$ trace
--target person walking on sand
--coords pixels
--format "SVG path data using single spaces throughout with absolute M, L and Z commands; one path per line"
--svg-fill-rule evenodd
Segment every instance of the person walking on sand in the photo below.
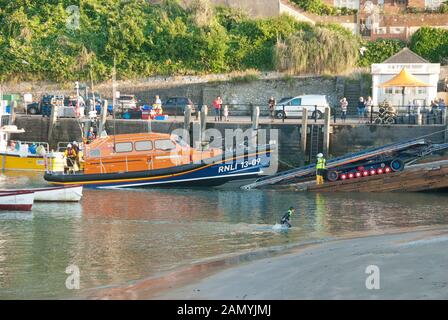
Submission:
M 346 121 L 347 111 L 348 106 L 348 102 L 346 98 L 344 96 L 340 101 L 341 115 L 341 119 L 344 123 Z
M 218 121 L 222 121 L 222 115 L 221 111 L 222 107 L 222 100 L 220 96 L 217 96 L 215 100 L 213 101 L 213 105 L 215 113 L 215 122 Z

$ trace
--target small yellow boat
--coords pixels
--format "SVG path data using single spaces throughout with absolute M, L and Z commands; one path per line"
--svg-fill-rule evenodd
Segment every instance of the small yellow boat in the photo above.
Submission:
M 0 128 L 0 166 L 2 170 L 17 170 L 40 171 L 45 172 L 45 154 L 47 154 L 49 150 L 48 143 L 42 142 L 13 141 L 9 139 L 11 134 L 17 134 L 26 132 L 22 129 L 19 129 L 15 126 L 8 125 Z

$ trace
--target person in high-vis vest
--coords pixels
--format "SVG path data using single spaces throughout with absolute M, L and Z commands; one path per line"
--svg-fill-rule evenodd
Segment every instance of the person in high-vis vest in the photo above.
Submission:
M 291 228 L 292 227 L 291 222 L 291 217 L 294 212 L 295 212 L 295 208 L 294 207 L 290 207 L 289 209 L 284 215 L 281 219 L 281 224 L 287 226 L 289 228 Z
M 326 165 L 326 159 L 324 158 L 322 153 L 319 153 L 317 156 L 316 169 L 316 184 L 319 185 L 324 183 L 324 177 Z

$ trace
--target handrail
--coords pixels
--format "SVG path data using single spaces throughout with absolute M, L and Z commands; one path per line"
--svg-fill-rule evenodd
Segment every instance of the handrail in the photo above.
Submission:
M 38 146 L 42 145 L 45 146 L 46 151 L 49 152 L 49 144 L 47 142 L 31 141 L 14 140 L 14 141 L 22 144 L 28 144 L 26 145 L 35 144 Z

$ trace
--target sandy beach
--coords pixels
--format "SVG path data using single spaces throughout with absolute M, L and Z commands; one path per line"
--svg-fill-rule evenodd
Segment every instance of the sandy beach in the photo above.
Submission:
M 368 234 L 319 243 L 291 246 L 282 253 L 277 247 L 252 253 L 246 253 L 196 264 L 156 277 L 149 278 L 127 286 L 105 289 L 89 294 L 90 299 L 216 299 L 221 300 L 234 299 L 238 300 L 255 299 L 448 299 L 448 255 L 446 251 L 448 243 L 448 226 L 437 227 L 400 230 L 386 234 Z
M 419 231 L 399 234 L 375 236 L 353 239 L 333 241 L 308 248 L 296 253 L 252 262 L 220 272 L 189 285 L 172 290 L 158 296 L 159 299 L 444 299 L 448 298 L 448 256 L 447 252 L 448 238 L 448 228 L 435 230 Z M 372 272 L 366 273 L 367 267 L 373 265 L 379 268 L 379 289 L 367 289 L 366 280 Z

